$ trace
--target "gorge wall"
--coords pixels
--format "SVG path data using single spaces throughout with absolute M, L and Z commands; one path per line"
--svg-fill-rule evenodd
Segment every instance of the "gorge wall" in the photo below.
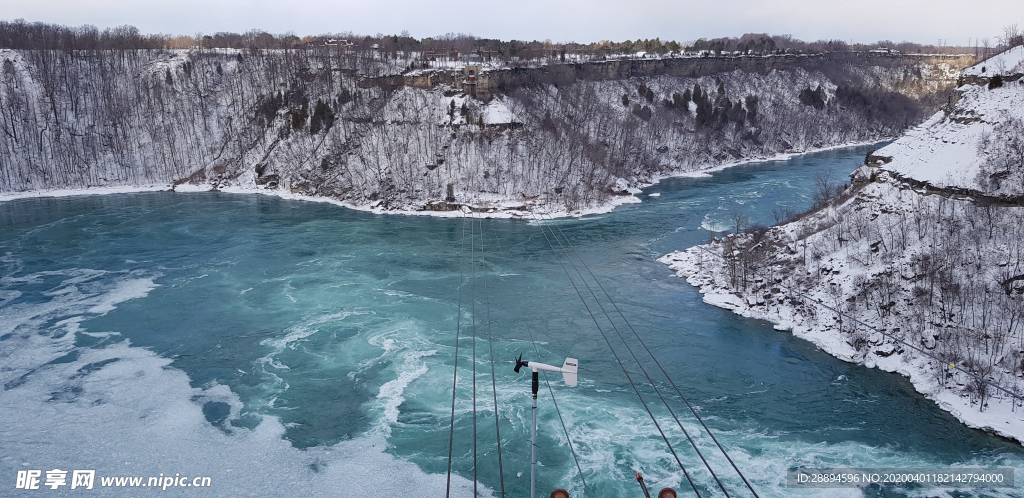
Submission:
M 283 190 L 385 209 L 446 209 L 466 203 L 482 209 L 536 202 L 568 212 L 603 205 L 632 187 L 662 176 L 786 152 L 893 137 L 941 105 L 965 62 L 963 58 L 859 54 L 634 60 L 487 70 L 475 95 L 464 92 L 460 71 L 410 71 L 394 60 L 357 58 L 326 50 L 114 50 L 98 51 L 0 50 L 0 193 L 108 186 L 191 185 L 195 188 L 236 187 Z

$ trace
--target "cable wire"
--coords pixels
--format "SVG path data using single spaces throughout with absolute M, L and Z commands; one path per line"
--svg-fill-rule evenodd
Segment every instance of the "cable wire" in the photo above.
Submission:
M 588 272 L 619 315 L 633 333 L 637 340 L 648 354 L 679 396 L 684 402 L 688 408 L 714 442 L 733 468 L 741 478 L 748 489 L 755 497 L 759 498 L 759 496 L 740 469 L 737 466 L 694 408 L 678 387 L 664 368 L 633 327 L 606 290 L 583 259 L 579 254 L 575 247 L 557 224 L 555 226 Z
M 457 376 L 459 341 L 461 326 L 461 308 L 462 300 L 464 245 L 465 239 L 465 216 L 463 216 L 463 228 L 462 241 L 460 251 L 460 277 L 457 319 L 455 349 L 455 364 L 453 370 L 453 379 L 450 432 L 447 471 L 446 490 L 446 498 L 450 497 L 451 485 L 452 455 L 454 431 Z
M 473 428 L 473 464 L 474 486 L 474 497 L 478 496 L 477 488 L 478 484 L 477 471 L 478 467 L 477 450 L 477 408 L 476 385 L 476 347 L 477 337 L 475 323 L 475 305 L 476 301 L 475 286 L 475 272 L 476 266 L 474 220 L 471 216 L 470 221 L 471 261 L 471 310 L 472 348 L 472 392 Z
M 572 278 L 547 235 L 547 231 L 544 230 L 544 225 L 540 224 L 541 231 L 556 257 L 556 259 L 562 268 L 595 324 L 595 325 L 611 351 L 613 355 L 639 399 L 670 451 L 698 498 L 701 496 L 688 472 L 676 453 L 670 442 L 651 411 L 615 350 L 612 346 L 606 334 L 600 325 L 575 282 Z M 551 230 L 553 237 L 555 232 Z M 539 220 L 535 214 L 535 219 Z
M 489 301 L 487 283 L 487 273 L 484 238 L 484 232 L 482 226 L 482 220 L 480 220 L 481 248 L 481 258 L 483 270 L 484 300 L 486 315 L 488 343 L 490 356 L 492 388 L 494 407 L 496 435 L 498 453 L 499 475 L 501 490 L 501 496 L 504 498 L 505 494 L 501 442 L 498 409 L 496 394 L 496 384 L 493 347 L 491 325 L 489 311 Z
M 557 414 L 576 467 L 581 480 L 583 484 L 583 492 L 586 497 L 587 494 L 586 490 L 587 484 L 584 476 L 577 456 L 556 400 L 554 392 L 549 380 L 546 372 L 541 372 L 543 376 Z M 502 258 L 505 267 L 509 267 L 507 258 L 503 249 L 501 250 L 500 241 L 495 230 L 495 241 Z M 540 357 L 539 348 L 531 328 L 527 327 L 531 342 L 535 350 L 535 354 Z M 520 314 L 522 314 L 522 302 L 517 300 L 518 305 L 520 309 Z
M 570 257 L 561 242 L 551 229 L 552 235 L 555 239 L 585 286 L 616 333 L 642 372 L 685 436 L 726 497 L 730 496 L 723 484 L 706 459 L 663 395 L 626 340 L 591 287 Z M 555 224 L 559 232 L 573 250 L 580 262 L 586 267 L 585 263 L 559 227 Z M 593 279 L 599 286 L 600 284 L 595 275 L 587 269 Z M 605 292 L 606 298 L 614 304 L 610 296 Z

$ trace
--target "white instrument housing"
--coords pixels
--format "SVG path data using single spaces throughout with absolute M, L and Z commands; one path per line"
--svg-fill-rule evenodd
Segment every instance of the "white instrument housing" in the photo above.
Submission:
M 578 360 L 574 358 L 566 358 L 562 367 L 558 367 L 533 361 L 527 362 L 527 366 L 536 372 L 541 370 L 545 371 L 558 372 L 562 373 L 564 382 L 571 387 L 577 386 L 578 380 Z

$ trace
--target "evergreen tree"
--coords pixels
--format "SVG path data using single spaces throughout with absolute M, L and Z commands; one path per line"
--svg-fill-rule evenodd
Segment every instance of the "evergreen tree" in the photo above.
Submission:
M 723 106 L 719 112 L 717 124 L 719 128 L 722 128 L 728 121 L 733 112 L 733 106 L 731 100 L 725 99 Z
M 335 119 L 334 113 L 331 109 L 325 102 L 318 100 L 314 109 L 314 113 L 310 119 L 310 134 L 317 134 L 321 129 L 328 130 L 333 126 Z
M 824 109 L 826 101 L 824 91 L 822 87 L 819 84 L 813 91 L 808 87 L 802 90 L 799 95 L 799 99 L 802 104 L 814 107 L 816 109 Z
M 756 123 L 758 110 L 758 97 L 752 95 L 748 95 L 745 99 L 746 111 L 746 117 L 748 121 L 752 123 Z
M 709 124 L 713 117 L 714 111 L 712 103 L 706 99 L 697 100 L 697 107 L 695 119 L 698 126 L 705 126 Z
M 1003 86 L 1003 80 L 1001 76 L 997 74 L 991 78 L 987 88 L 994 89 Z
M 292 119 L 291 121 L 293 129 L 298 130 L 302 129 L 305 125 L 308 118 L 308 109 L 306 105 L 302 105 L 296 110 L 292 111 L 291 115 Z

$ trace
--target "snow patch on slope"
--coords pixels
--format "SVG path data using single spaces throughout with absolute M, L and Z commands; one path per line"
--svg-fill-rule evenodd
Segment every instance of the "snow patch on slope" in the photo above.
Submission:
M 1024 45 L 1007 51 L 965 70 L 960 85 L 954 92 L 947 107 L 891 144 L 873 153 L 884 161 L 889 161 L 880 167 L 902 177 L 924 182 L 939 188 L 949 187 L 984 190 L 979 178 L 985 157 L 979 154 L 979 142 L 996 127 L 1012 119 L 1024 119 L 1024 79 L 1020 79 L 1024 66 Z M 998 75 L 1005 78 L 1001 87 L 989 88 L 988 78 Z M 985 78 L 980 80 L 969 77 Z

